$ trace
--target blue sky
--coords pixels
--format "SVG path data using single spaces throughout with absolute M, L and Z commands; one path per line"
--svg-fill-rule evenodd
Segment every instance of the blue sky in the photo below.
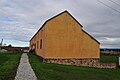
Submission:
M 12 44 L 14 46 L 29 46 L 29 41 L 30 39 L 37 31 L 46 20 L 52 17 L 65 10 L 67 10 L 83 25 L 83 29 L 86 31 L 100 42 L 102 44 L 100 45 L 103 49 L 103 47 L 112 48 L 119 48 L 120 46 L 120 22 L 120 0 L 0 0 L 0 41 L 3 37 L 5 43 L 8 45 L 8 44 Z M 100 3 L 99 1 L 103 2 L 105 4 Z M 113 1 L 115 2 L 113 3 L 112 1 Z

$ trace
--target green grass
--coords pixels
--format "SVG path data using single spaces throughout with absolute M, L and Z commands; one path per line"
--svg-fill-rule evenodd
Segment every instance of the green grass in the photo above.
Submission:
M 11 53 L 13 52 L 7 52 L 3 53 L 0 53 L 0 80 L 14 80 L 14 79 L 16 72 L 19 62 L 21 55 L 21 53 L 19 52 Z
M 103 63 L 109 63 L 107 62 L 113 63 L 117 63 L 118 59 L 118 57 L 116 56 L 111 55 L 113 56 L 106 56 L 102 55 L 100 58 L 100 62 Z
M 35 72 L 36 76 L 37 76 L 38 80 L 120 80 L 120 69 L 101 69 L 95 68 L 83 67 L 71 66 L 63 65 L 55 64 L 51 64 L 40 62 L 36 56 L 34 55 L 29 55 L 29 59 L 32 67 Z

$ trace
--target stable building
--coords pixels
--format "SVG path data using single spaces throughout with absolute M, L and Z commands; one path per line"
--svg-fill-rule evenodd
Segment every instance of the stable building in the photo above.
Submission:
M 72 65 L 89 66 L 99 63 L 100 55 L 100 43 L 94 38 L 81 28 L 83 28 L 83 26 L 67 11 L 65 11 L 61 13 L 46 21 L 34 36 L 31 38 L 30 43 L 30 50 L 35 50 L 36 55 L 40 56 L 43 60 L 45 62 L 52 63 L 65 64 Z

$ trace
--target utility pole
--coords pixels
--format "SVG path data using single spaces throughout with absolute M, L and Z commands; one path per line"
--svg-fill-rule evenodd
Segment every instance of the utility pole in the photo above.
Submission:
M 0 45 L 1 46 L 2 46 L 3 40 L 2 38 Z

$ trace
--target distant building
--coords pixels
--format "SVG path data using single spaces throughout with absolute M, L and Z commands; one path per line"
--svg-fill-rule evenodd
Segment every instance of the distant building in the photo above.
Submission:
M 100 53 L 100 43 L 86 32 L 82 29 L 83 26 L 67 11 L 65 11 L 61 13 L 50 19 L 45 22 L 35 35 L 31 38 L 30 43 L 30 50 L 31 50 L 35 49 L 36 55 L 37 55 L 44 59 L 43 60 L 44 62 L 53 63 L 65 64 L 72 65 L 92 65 L 98 63 L 99 63 Z
M 6 46 L 0 46 L 0 51 L 4 51 L 15 52 L 17 51 L 22 52 L 28 52 L 29 51 L 29 47 L 18 47 Z

